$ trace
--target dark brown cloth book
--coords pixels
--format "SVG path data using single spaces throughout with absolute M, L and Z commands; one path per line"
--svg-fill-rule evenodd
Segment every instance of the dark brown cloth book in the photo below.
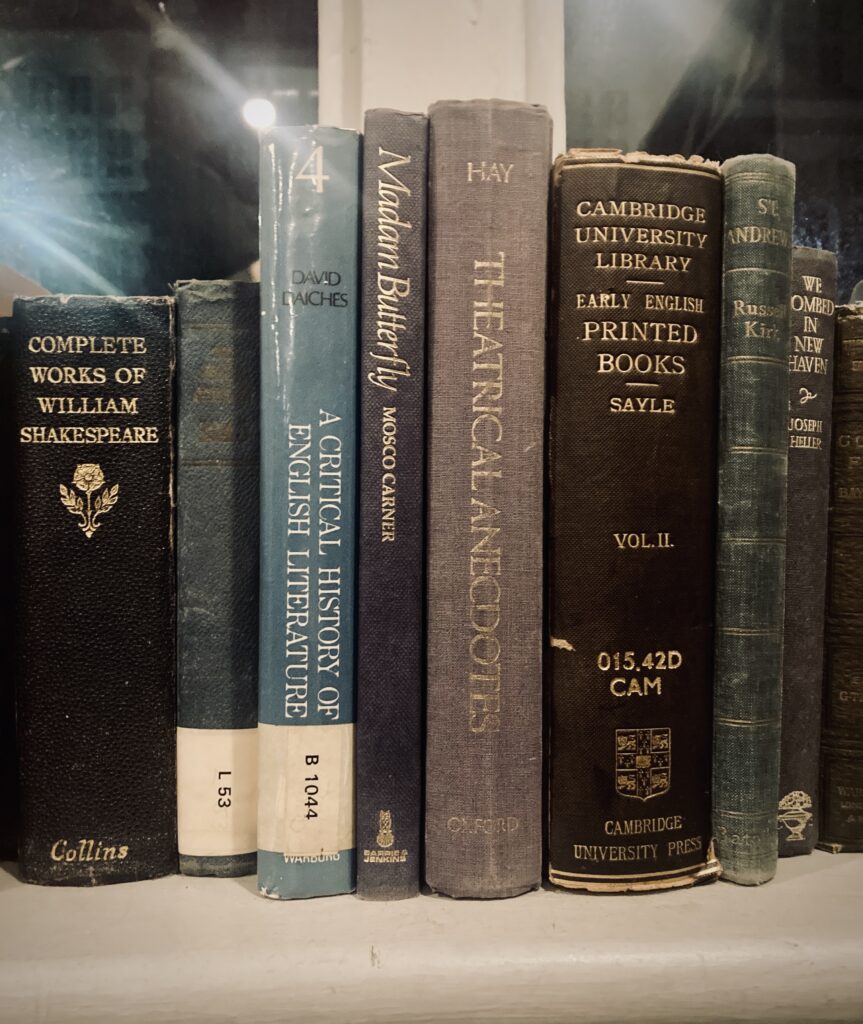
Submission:
M 825 679 L 821 760 L 819 848 L 835 852 L 863 852 L 863 554 L 863 364 L 863 302 L 837 307 L 836 348 L 828 554 L 829 577 L 827 599 Z
M 428 550 L 428 678 L 426 841 L 425 878 L 433 890 L 457 897 L 507 897 L 538 886 L 541 873 L 541 697 L 543 396 L 548 184 L 551 122 L 545 108 L 504 101 L 439 102 L 430 109 Z
M 794 246 L 792 254 L 789 374 L 787 515 L 779 804 L 778 809 L 778 856 L 811 854 L 817 838 L 817 801 L 824 646 L 823 642 L 827 547 L 827 525 L 832 405 L 833 359 L 837 262 L 833 252 Z
M 550 506 L 549 535 L 549 879 L 565 888 L 615 892 L 686 886 L 718 875 L 710 839 L 710 760 L 721 213 L 721 184 L 717 167 L 698 158 L 659 157 L 608 150 L 572 150 L 555 162 L 549 468 Z
M 18 300 L 14 307 L 17 469 L 16 536 L 19 559 L 17 708 L 21 790 L 20 869 L 26 882 L 85 886 L 150 878 L 174 872 L 177 866 L 175 728 L 172 381 L 174 362 L 174 304 L 173 299 L 52 296 Z

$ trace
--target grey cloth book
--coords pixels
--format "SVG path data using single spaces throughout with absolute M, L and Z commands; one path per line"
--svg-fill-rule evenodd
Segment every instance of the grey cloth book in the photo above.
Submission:
M 541 871 L 541 708 L 543 425 L 547 222 L 551 121 L 546 109 L 512 101 L 439 102 L 430 108 L 428 537 L 426 879 L 430 888 L 453 897 L 510 897 L 539 885 Z

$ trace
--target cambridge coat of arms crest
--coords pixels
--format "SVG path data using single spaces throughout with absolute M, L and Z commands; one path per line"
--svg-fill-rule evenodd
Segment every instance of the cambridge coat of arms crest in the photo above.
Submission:
M 670 788 L 671 754 L 671 728 L 615 729 L 616 764 L 615 769 L 615 787 L 618 794 L 644 801 L 668 792 Z

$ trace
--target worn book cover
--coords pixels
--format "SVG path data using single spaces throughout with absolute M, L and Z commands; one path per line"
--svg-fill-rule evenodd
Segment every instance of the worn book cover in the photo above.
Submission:
M 275 127 L 261 133 L 261 496 L 259 706 L 258 886 L 263 896 L 280 899 L 349 892 L 355 885 L 354 768 L 354 694 L 358 315 L 359 135 L 347 130 L 309 126 L 298 128 Z
M 794 165 L 766 153 L 735 157 L 722 164 L 724 211 L 716 602 L 716 660 L 714 708 L 713 828 L 724 879 L 750 886 L 768 881 L 775 872 L 778 850 L 777 832 L 785 576 L 786 492 L 788 458 L 789 302 L 795 174 Z
M 541 872 L 541 724 L 544 353 L 548 186 L 551 122 L 546 109 L 521 103 L 479 100 L 438 102 L 430 110 L 428 544 L 428 679 L 425 879 L 432 889 L 453 897 L 510 897 L 538 885 Z
M 863 302 L 837 308 L 835 386 L 829 520 L 825 679 L 821 760 L 819 847 L 834 853 L 863 851 L 863 557 L 863 346 Z
M 721 183 L 717 165 L 701 160 L 604 150 L 572 150 L 555 163 L 549 466 L 549 880 L 564 888 L 619 892 L 682 887 L 717 876 L 710 831 L 710 770 L 717 390 L 721 232 Z
M 14 306 L 17 486 L 15 534 L 18 555 L 17 698 L 21 793 L 20 867 L 25 881 L 59 885 L 90 885 L 150 878 L 174 872 L 177 866 L 175 745 L 176 735 L 172 393 L 174 362 L 174 300 L 169 298 L 119 298 L 96 296 L 52 296 L 17 300 Z
M 18 775 L 15 730 L 14 683 L 16 581 L 14 552 L 15 546 L 14 520 L 16 486 L 13 472 L 6 471 L 0 480 L 0 611 L 7 625 L 0 640 L 0 859 L 13 859 L 17 854 L 18 832 Z M 14 437 L 13 333 L 11 317 L 0 317 L 0 457 L 8 468 L 14 466 L 16 443 Z
M 833 252 L 794 246 L 792 254 L 789 376 L 787 519 L 781 742 L 778 818 L 779 857 L 811 853 L 817 838 L 820 720 L 823 677 L 828 501 L 833 387 L 833 355 L 837 262 Z
M 370 900 L 403 898 L 418 894 L 421 868 L 424 654 L 424 512 L 426 225 L 428 122 L 423 115 L 380 109 L 365 113 L 362 213 L 362 298 L 359 394 L 361 409 L 361 455 L 359 500 L 357 758 L 357 893 Z
M 231 876 L 253 874 L 256 866 L 259 505 L 259 379 L 260 311 L 258 284 L 248 282 L 191 280 L 177 283 L 177 467 L 178 841 L 182 874 Z

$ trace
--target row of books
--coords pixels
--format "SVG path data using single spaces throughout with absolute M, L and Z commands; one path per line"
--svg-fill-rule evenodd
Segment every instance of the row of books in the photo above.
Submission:
M 536 887 L 544 875 L 561 888 L 609 891 L 668 889 L 718 877 L 753 885 L 772 878 L 778 853 L 810 852 L 819 839 L 832 850 L 863 850 L 863 766 L 859 483 L 863 429 L 863 305 L 840 308 L 836 400 L 832 401 L 836 259 L 823 251 L 793 248 L 794 166 L 768 154 L 726 161 L 572 149 L 551 168 L 551 121 L 543 107 L 494 100 L 438 103 L 425 115 L 368 111 L 364 135 L 315 126 L 261 132 L 261 283 L 181 281 L 170 298 L 54 297 L 19 299 L 8 330 L 15 398 L 17 721 L 21 793 L 20 864 L 28 882 L 85 885 L 169 874 L 258 875 L 259 892 L 274 899 L 356 892 L 380 900 L 415 895 L 423 884 L 453 897 L 509 897 Z M 823 747 L 820 743 L 831 409 L 836 423 Z

